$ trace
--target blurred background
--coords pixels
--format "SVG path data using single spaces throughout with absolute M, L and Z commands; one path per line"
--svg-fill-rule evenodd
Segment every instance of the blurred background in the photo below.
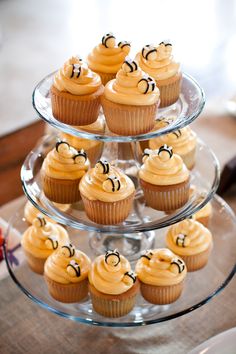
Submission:
M 162 1 L 158 0 L 82 0 L 20 0 L 0 0 L 0 113 L 1 117 L 0 138 L 5 143 L 3 149 L 4 154 L 0 158 L 0 166 L 3 171 L 9 170 L 9 166 L 15 168 L 15 174 L 7 178 L 14 183 L 16 174 L 23 159 L 44 128 L 42 122 L 36 120 L 36 116 L 31 104 L 31 97 L 33 89 L 38 82 L 49 73 L 59 68 L 67 58 L 74 54 L 80 54 L 84 59 L 91 49 L 100 42 L 103 34 L 112 31 L 118 40 L 130 40 L 132 44 L 131 57 L 144 45 L 148 43 L 158 43 L 164 39 L 170 39 L 174 46 L 174 55 L 181 63 L 183 70 L 197 79 L 206 92 L 207 100 L 205 115 L 211 112 L 212 116 L 227 114 L 226 108 L 229 100 L 236 94 L 236 0 L 224 0 L 181 0 L 177 1 L 171 0 Z M 6 174 L 0 174 L 0 182 L 2 186 L 6 182 Z M 15 144 L 5 144 L 10 136 Z M 17 136 L 20 129 L 26 129 L 23 135 Z M 233 143 L 235 135 L 232 139 L 232 148 L 236 154 L 236 147 Z M 206 126 L 202 130 L 204 136 Z

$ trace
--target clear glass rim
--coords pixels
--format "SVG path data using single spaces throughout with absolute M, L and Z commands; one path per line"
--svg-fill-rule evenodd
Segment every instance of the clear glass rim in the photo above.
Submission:
M 188 208 L 188 204 L 184 207 L 179 210 L 175 215 L 171 216 L 167 216 L 160 222 L 151 221 L 140 225 L 117 226 L 107 225 L 92 225 L 92 222 L 85 223 L 79 222 L 76 218 L 72 216 L 68 220 L 68 216 L 63 212 L 56 208 L 53 213 L 46 209 L 37 202 L 28 189 L 24 174 L 30 164 L 31 157 L 38 154 L 38 147 L 32 151 L 26 158 L 21 170 L 21 178 L 23 190 L 27 197 L 34 206 L 41 212 L 48 217 L 53 219 L 57 222 L 71 227 L 76 229 L 80 229 L 88 231 L 92 231 L 106 233 L 122 234 L 126 233 L 130 234 L 134 233 L 145 232 L 159 229 L 170 225 L 180 221 L 190 216 L 195 213 L 207 204 L 211 200 L 217 189 L 219 184 L 220 178 L 220 168 L 218 160 L 213 151 L 200 139 L 198 139 L 198 143 L 206 149 L 207 149 L 211 156 L 215 171 L 215 176 L 212 185 L 208 194 L 202 201 L 192 207 Z
M 57 71 L 51 73 L 41 80 L 36 86 L 32 94 L 32 103 L 33 107 L 41 119 L 48 123 L 55 128 L 63 132 L 82 138 L 101 141 L 108 142 L 127 142 L 147 140 L 153 138 L 169 133 L 182 128 L 188 125 L 192 122 L 199 116 L 203 109 L 205 104 L 205 94 L 203 90 L 196 80 L 188 74 L 184 73 L 182 74 L 183 80 L 187 80 L 191 82 L 199 91 L 199 101 L 198 109 L 190 115 L 186 117 L 182 112 L 180 115 L 172 124 L 158 130 L 144 134 L 133 136 L 124 136 L 100 134 L 95 134 L 84 131 L 80 131 L 73 127 L 66 124 L 62 123 L 57 120 L 52 116 L 52 119 L 49 119 L 45 116 L 37 105 L 35 98 L 36 92 L 44 82 L 52 77 Z
M 146 325 L 156 324 L 177 318 L 193 311 L 197 309 L 210 301 L 214 297 L 220 293 L 228 284 L 233 277 L 236 272 L 236 263 L 232 268 L 226 279 L 212 292 L 206 297 L 198 303 L 187 308 L 174 314 L 155 319 L 143 321 L 125 322 L 107 322 L 106 320 L 102 321 L 95 321 L 91 319 L 74 316 L 62 311 L 60 311 L 51 306 L 48 305 L 31 294 L 30 294 L 28 290 L 23 287 L 13 273 L 8 260 L 6 246 L 6 242 L 4 242 L 3 247 L 4 252 L 4 256 L 9 274 L 13 280 L 23 293 L 28 297 L 34 302 L 49 311 L 58 315 L 62 317 L 67 318 L 76 322 L 103 327 L 136 327 Z M 236 218 L 233 211 L 230 207 L 222 198 L 216 195 L 214 197 L 218 203 L 224 206 L 231 217 L 236 224 Z M 5 239 L 7 240 L 11 227 L 12 222 L 15 216 L 14 214 L 9 221 L 9 224 L 6 232 Z

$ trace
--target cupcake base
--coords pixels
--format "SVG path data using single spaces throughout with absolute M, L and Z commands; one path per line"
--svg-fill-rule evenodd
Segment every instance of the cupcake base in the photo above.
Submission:
M 106 317 L 114 318 L 121 317 L 129 313 L 133 308 L 135 304 L 137 294 L 139 290 L 139 282 L 137 279 L 131 289 L 124 293 L 119 295 L 111 295 L 102 293 L 96 289 L 93 285 L 89 284 L 89 290 L 94 310 L 98 313 Z
M 98 224 L 111 225 L 120 223 L 125 220 L 128 216 L 132 207 L 132 202 L 134 197 L 134 193 L 122 200 L 115 202 L 104 202 L 97 200 L 90 200 L 82 194 L 81 195 L 84 205 L 86 214 L 90 220 Z
M 152 105 L 146 106 L 125 105 L 112 102 L 103 96 L 101 99 L 102 106 L 108 127 L 110 131 L 119 135 L 126 135 L 124 136 L 143 134 L 148 132 L 152 130 L 155 124 L 155 116 L 156 118 L 159 102 Z
M 180 255 L 180 256 L 183 260 L 185 262 L 187 269 L 188 272 L 196 271 L 204 267 L 207 263 L 213 246 L 211 245 L 208 249 L 198 254 L 194 255 L 186 256 Z
M 166 107 L 174 103 L 178 100 L 180 93 L 182 75 L 181 73 L 177 73 L 177 74 L 170 78 L 163 80 L 157 81 L 156 79 L 156 84 L 160 91 L 160 108 Z
M 40 258 L 36 257 L 29 252 L 24 249 L 24 253 L 26 257 L 27 262 L 32 271 L 38 274 L 41 274 L 41 276 L 44 272 L 44 266 L 46 259 L 42 258 Z
M 43 186 L 43 190 L 46 197 L 50 200 L 57 203 L 66 204 L 71 204 L 80 200 L 81 198 L 79 190 L 79 185 L 80 179 L 72 180 L 65 180 L 48 177 L 45 173 L 41 173 L 41 178 Z
M 142 282 L 140 282 L 140 289 L 141 293 L 145 300 L 153 304 L 162 305 L 169 304 L 175 301 L 179 298 L 181 294 L 183 289 L 184 281 L 183 281 L 178 284 L 167 286 L 157 286 L 146 284 Z
M 51 296 L 56 300 L 65 303 L 73 303 L 78 302 L 84 299 L 88 294 L 88 280 L 87 278 L 81 281 L 76 283 L 64 284 L 59 283 L 51 279 L 46 275 L 44 273 L 44 277 L 48 287 L 48 290 Z
M 154 209 L 162 211 L 170 211 L 175 210 L 181 207 L 188 201 L 189 197 L 190 179 L 184 182 L 175 185 L 165 186 L 160 186 L 151 184 L 141 179 L 140 180 L 140 184 L 144 192 L 144 196 L 146 201 L 146 204 Z
M 71 125 L 80 125 L 80 126 L 92 124 L 97 120 L 99 112 L 100 106 L 100 96 L 102 95 L 104 88 L 102 85 L 97 91 L 91 94 L 87 95 L 73 95 L 67 92 L 57 90 L 53 85 L 50 90 L 52 109 L 53 116 L 60 121 L 66 124 Z

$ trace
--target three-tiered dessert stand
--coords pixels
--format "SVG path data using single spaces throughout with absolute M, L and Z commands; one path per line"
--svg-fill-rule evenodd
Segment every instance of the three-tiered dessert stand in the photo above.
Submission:
M 6 262 L 10 275 L 23 292 L 39 305 L 59 315 L 76 321 L 94 325 L 118 327 L 147 325 L 172 319 L 194 310 L 207 302 L 222 289 L 226 286 L 235 273 L 236 245 L 236 219 L 230 207 L 218 196 L 214 196 L 219 183 L 219 165 L 215 156 L 205 143 L 199 139 L 197 147 L 195 166 L 191 172 L 191 178 L 192 192 L 188 203 L 178 210 L 168 214 L 160 212 L 146 206 L 143 195 L 138 183 L 137 174 L 140 164 L 140 141 L 147 140 L 176 130 L 185 127 L 198 117 L 204 106 L 205 100 L 204 93 L 195 80 L 184 73 L 183 78 L 180 98 L 174 105 L 159 110 L 155 129 L 149 133 L 137 136 L 119 136 L 112 133 L 106 128 L 104 133 L 96 134 L 63 124 L 55 119 L 52 114 L 49 93 L 54 74 L 50 74 L 37 85 L 33 93 L 33 105 L 39 116 L 48 123 L 59 130 L 81 138 L 103 141 L 105 145 L 103 154 L 109 161 L 123 169 L 134 181 L 136 188 L 136 194 L 132 210 L 128 218 L 121 225 L 99 225 L 92 222 L 86 217 L 82 202 L 75 203 L 68 212 L 63 212 L 44 196 L 42 189 L 39 173 L 43 160 L 49 150 L 55 146 L 56 135 L 47 136 L 27 157 L 22 167 L 21 178 L 24 191 L 29 200 L 39 211 L 58 222 L 66 226 L 72 242 L 93 259 L 98 254 L 102 254 L 108 249 L 116 248 L 131 261 L 133 266 L 143 250 L 155 247 L 164 247 L 165 228 L 172 224 L 189 217 L 206 205 L 211 199 L 213 211 L 209 227 L 213 235 L 214 247 L 209 262 L 205 268 L 187 275 L 184 291 L 179 300 L 172 304 L 163 306 L 152 305 L 139 296 L 135 308 L 126 316 L 116 319 L 105 318 L 94 311 L 89 296 L 82 303 L 70 304 L 65 304 L 55 301 L 49 294 L 43 277 L 32 272 L 24 260 L 17 269 L 12 263 L 8 246 L 11 242 L 11 233 L 15 229 L 23 233 L 28 226 L 23 216 L 23 207 L 13 216 L 7 233 L 4 248 Z M 99 119 L 105 120 L 101 111 Z

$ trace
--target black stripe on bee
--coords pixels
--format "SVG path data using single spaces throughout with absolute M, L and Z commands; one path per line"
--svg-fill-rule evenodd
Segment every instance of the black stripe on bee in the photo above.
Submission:
M 75 249 L 73 245 L 71 244 L 67 245 L 69 246 L 65 245 L 61 247 L 64 248 L 68 249 L 70 257 L 74 256 L 75 254 Z
M 124 275 L 126 275 L 130 277 L 132 280 L 134 284 L 136 280 L 136 278 L 135 274 L 131 271 L 127 271 Z
M 121 185 L 120 180 L 116 177 L 108 177 L 107 180 L 110 180 L 112 185 L 112 192 L 119 191 L 121 187 Z M 116 189 L 115 181 L 116 183 L 117 181 L 117 185 L 118 185 Z
M 40 227 L 42 227 L 46 226 L 46 222 L 45 218 L 41 217 L 37 217 L 37 219 L 38 219 L 40 223 Z
M 148 57 L 151 53 L 156 52 L 158 51 L 156 50 L 155 48 L 151 50 L 146 53 L 145 58 L 147 61 L 148 59 Z
M 68 145 L 69 149 L 70 147 L 69 143 L 68 143 L 65 141 L 59 141 L 57 142 L 55 147 L 57 152 L 58 152 L 58 147 L 62 144 L 64 144 Z

